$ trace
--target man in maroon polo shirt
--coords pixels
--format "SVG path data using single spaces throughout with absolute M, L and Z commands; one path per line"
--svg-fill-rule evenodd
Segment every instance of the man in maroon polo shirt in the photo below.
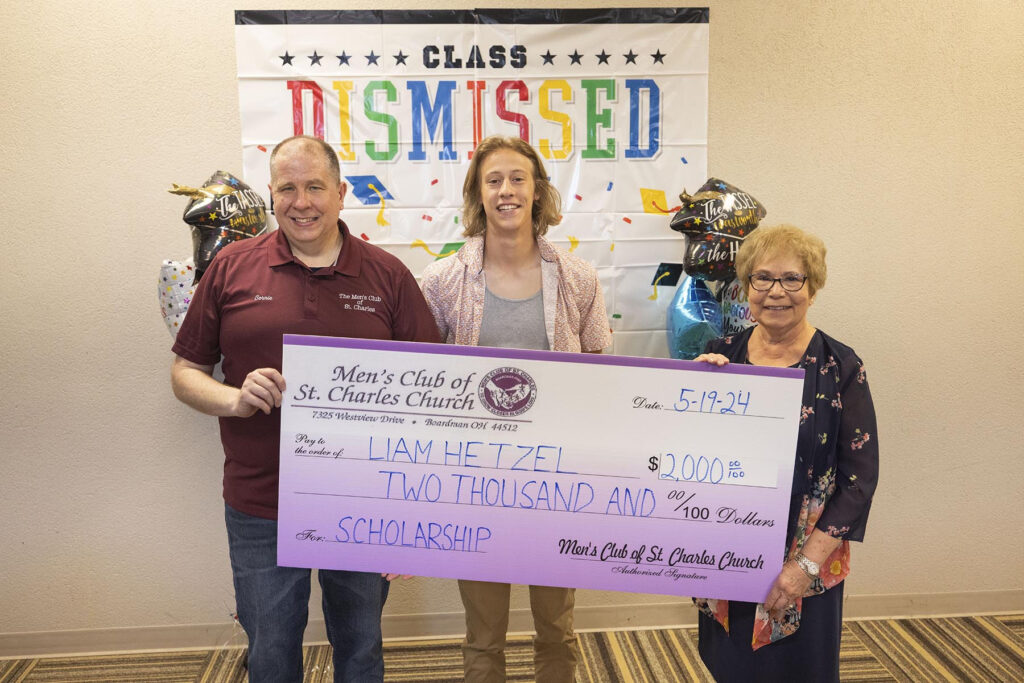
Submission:
M 335 150 L 317 138 L 297 136 L 278 143 L 270 157 L 271 189 L 279 231 L 226 245 L 204 273 L 173 347 L 172 387 L 179 400 L 204 413 L 218 416 L 225 455 L 224 478 L 225 513 L 239 620 L 249 637 L 249 681 L 302 681 L 301 645 L 308 609 L 311 570 L 276 566 L 278 459 L 281 399 L 287 383 L 280 372 L 283 333 L 437 342 L 437 326 L 411 273 L 397 258 L 352 236 L 339 217 L 346 191 Z M 380 619 L 389 583 L 378 574 L 320 569 L 324 618 L 334 653 L 335 681 L 383 680 Z M 223 358 L 223 383 L 212 377 L 214 365 Z M 363 301 L 359 307 L 345 305 L 355 299 Z

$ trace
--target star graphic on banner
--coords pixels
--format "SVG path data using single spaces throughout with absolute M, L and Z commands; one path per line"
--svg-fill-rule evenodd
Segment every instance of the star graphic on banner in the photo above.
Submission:
M 231 177 L 228 181 L 228 183 L 235 187 L 239 186 L 239 181 L 235 178 Z
M 367 60 L 367 65 L 373 64 L 374 65 L 378 65 L 379 56 L 377 55 L 371 50 L 370 54 L 365 56 Z
M 571 60 L 571 64 L 581 65 L 581 61 L 582 55 L 578 54 L 578 50 L 573 50 L 575 51 L 571 54 L 569 56 Z
M 554 57 L 556 56 L 551 53 L 548 48 L 547 52 L 541 55 L 544 61 L 543 63 L 544 65 L 553 64 Z
M 666 54 L 661 53 L 660 48 L 654 54 L 650 54 L 654 61 L 651 63 L 659 63 L 664 64 L 663 60 Z
M 287 65 L 292 65 L 292 60 L 295 58 L 286 51 L 284 55 L 278 57 L 282 60 L 282 66 Z
M 314 50 L 314 54 L 307 56 L 311 61 L 311 65 L 320 65 L 320 62 L 323 57 Z
M 406 65 L 406 60 L 408 56 L 400 50 L 398 54 L 392 56 L 396 60 L 396 65 Z
M 349 61 L 351 57 L 343 51 L 341 54 L 336 56 L 339 61 L 339 66 L 344 65 L 349 65 Z
M 610 56 L 603 48 L 601 52 L 595 56 L 599 59 L 599 64 L 609 64 L 608 60 Z
M 638 55 L 631 50 L 622 56 L 625 58 L 627 64 L 636 64 L 636 59 Z
M 209 213 L 208 218 L 211 220 L 215 220 L 216 218 L 216 211 Z

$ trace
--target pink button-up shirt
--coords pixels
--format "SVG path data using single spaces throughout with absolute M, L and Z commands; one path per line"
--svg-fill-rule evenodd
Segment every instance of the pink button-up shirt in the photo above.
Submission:
M 557 351 L 586 352 L 600 351 L 611 344 L 611 335 L 602 291 L 595 268 L 587 262 L 551 244 L 539 235 L 537 241 L 540 249 L 545 326 L 550 348 Z M 465 345 L 478 345 L 486 290 L 483 266 L 484 237 L 470 237 L 455 255 L 433 262 L 424 271 L 421 284 L 425 297 L 437 323 L 441 338 L 450 343 Z

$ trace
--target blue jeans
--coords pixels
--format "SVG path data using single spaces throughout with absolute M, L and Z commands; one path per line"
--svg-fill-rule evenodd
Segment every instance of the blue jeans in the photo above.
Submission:
M 248 665 L 250 683 L 302 682 L 302 638 L 307 621 L 310 590 L 310 569 L 277 566 L 277 521 L 247 515 L 224 505 L 238 617 L 249 639 Z M 335 682 L 383 681 L 382 639 L 380 620 L 390 584 L 378 574 L 335 570 L 318 570 L 323 597 L 322 605 L 328 638 L 332 646 Z

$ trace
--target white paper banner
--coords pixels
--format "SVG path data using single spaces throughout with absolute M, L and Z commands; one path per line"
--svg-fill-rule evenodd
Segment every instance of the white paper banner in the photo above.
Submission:
M 574 10 L 345 11 L 236 11 L 236 35 L 245 180 L 266 194 L 269 154 L 279 140 L 299 132 L 324 138 L 337 149 L 349 191 L 343 216 L 353 233 L 398 255 L 417 276 L 427 264 L 462 244 L 461 188 L 475 142 L 490 134 L 519 135 L 537 148 L 563 200 L 564 221 L 549 231 L 549 238 L 593 263 L 598 269 L 614 334 L 614 354 L 666 356 L 665 318 L 682 270 L 684 239 L 667 227 L 682 189 L 696 190 L 707 177 L 708 9 L 617 8 Z

